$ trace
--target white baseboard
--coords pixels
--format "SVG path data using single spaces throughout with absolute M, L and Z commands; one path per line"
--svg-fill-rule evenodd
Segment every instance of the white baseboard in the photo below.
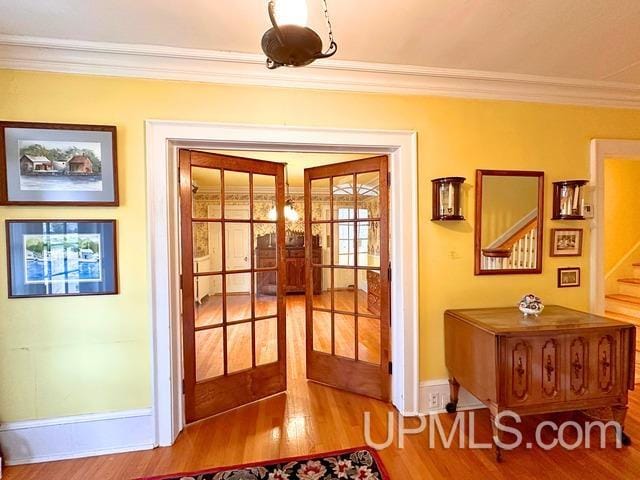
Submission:
M 419 395 L 419 403 L 420 413 L 424 415 L 431 414 L 446 413 L 445 407 L 450 399 L 450 393 L 448 379 L 426 381 L 420 382 Z M 486 408 L 485 405 L 463 388 L 460 387 L 457 411 L 474 410 L 472 409 Z M 431 396 L 435 396 L 433 404 L 430 405 Z
M 2 462 L 6 465 L 14 465 L 52 461 L 150 449 L 156 447 L 152 412 L 150 408 L 101 414 L 94 414 L 39 420 L 0 423 L 0 444 L 4 457 Z

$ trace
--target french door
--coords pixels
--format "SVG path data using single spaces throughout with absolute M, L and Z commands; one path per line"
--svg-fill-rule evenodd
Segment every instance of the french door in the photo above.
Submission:
M 286 373 L 284 279 L 284 168 L 283 164 L 180 149 L 180 193 L 181 207 L 183 348 L 184 352 L 184 387 L 187 423 L 198 420 L 286 390 Z M 273 254 L 269 261 L 256 265 L 255 248 L 265 244 L 273 246 Z M 268 295 L 255 287 L 269 283 Z
M 353 392 L 388 401 L 390 388 L 389 339 L 390 324 L 389 275 L 388 157 L 383 156 L 313 168 L 305 169 L 306 321 L 306 347 L 307 377 L 312 380 Z M 322 247 L 322 256 L 312 256 L 313 248 Z

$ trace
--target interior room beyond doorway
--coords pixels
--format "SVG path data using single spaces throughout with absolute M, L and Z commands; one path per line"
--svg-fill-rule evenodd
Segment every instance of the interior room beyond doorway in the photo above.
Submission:
M 286 164 L 285 210 L 286 250 L 287 373 L 289 388 L 305 379 L 305 293 L 308 286 L 305 278 L 304 213 L 304 169 L 367 158 L 370 154 L 220 151 L 207 152 Z M 332 281 L 330 268 L 314 270 L 313 293 L 313 306 L 330 308 L 332 300 L 337 310 L 355 313 L 351 315 L 336 315 L 332 328 L 330 315 L 321 316 L 314 323 L 314 350 L 344 357 L 380 364 L 380 337 L 378 319 L 365 316 L 379 309 L 376 272 L 360 271 L 355 281 L 349 269 L 335 268 Z M 250 274 L 240 273 L 228 277 L 226 288 L 227 323 L 247 318 L 252 307 L 251 282 L 255 293 L 255 318 L 270 317 L 277 309 L 274 273 L 257 274 L 253 280 Z M 243 325 L 228 329 L 227 340 L 228 374 L 251 367 L 252 342 L 257 366 L 277 360 L 276 321 L 272 319 L 256 322 L 255 332 Z M 248 224 L 236 223 L 226 230 L 225 262 L 227 267 L 242 270 L 249 267 L 250 256 L 244 246 L 250 244 L 255 256 L 256 268 L 269 263 L 274 245 L 275 225 L 257 224 L 252 234 Z M 356 255 L 360 265 L 379 264 L 379 232 L 373 222 L 358 225 L 336 224 L 334 233 L 334 264 L 352 265 Z M 220 276 L 200 276 L 195 278 L 194 292 L 196 329 L 222 322 L 223 297 Z M 220 224 L 201 222 L 193 225 L 194 272 L 220 271 L 222 265 Z M 199 382 L 223 374 L 223 339 L 219 329 L 196 332 L 196 377 Z M 214 200 L 219 188 L 206 169 L 192 168 L 192 185 L 194 217 L 207 218 L 219 215 L 220 205 Z M 225 175 L 225 212 L 233 212 L 233 218 L 249 218 L 250 201 L 245 175 L 230 172 Z M 273 195 L 266 180 L 254 174 L 253 196 L 254 217 L 267 219 L 275 216 Z M 334 217 L 348 219 L 356 217 L 351 200 L 354 189 L 346 175 L 343 186 L 334 185 Z M 319 264 L 332 264 L 329 226 L 314 225 L 312 251 Z M 369 215 L 365 199 L 377 199 L 377 179 L 372 175 L 358 175 L 361 216 Z M 326 217 L 331 207 L 326 193 L 314 191 L 314 216 Z M 339 202 L 340 192 L 345 197 L 344 206 Z

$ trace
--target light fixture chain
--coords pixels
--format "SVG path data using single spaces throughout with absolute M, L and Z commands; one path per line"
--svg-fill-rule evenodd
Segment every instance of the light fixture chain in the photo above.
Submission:
M 334 43 L 334 41 L 332 27 L 331 21 L 329 15 L 327 3 L 327 0 L 323 0 L 324 9 L 324 13 L 328 27 L 330 44 Z

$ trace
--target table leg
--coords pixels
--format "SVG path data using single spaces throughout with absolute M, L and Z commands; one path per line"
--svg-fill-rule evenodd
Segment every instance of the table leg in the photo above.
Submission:
M 612 412 L 613 420 L 619 423 L 621 428 L 621 443 L 626 446 L 629 446 L 631 443 L 631 439 L 624 431 L 624 425 L 628 408 L 627 406 L 614 406 L 611 408 Z
M 445 406 L 447 413 L 452 413 L 456 412 L 457 408 L 459 392 L 460 385 L 454 377 L 449 378 L 450 394 L 450 402 Z
M 498 428 L 498 422 L 497 418 L 499 411 L 495 408 L 490 408 L 490 418 L 492 429 L 493 434 L 492 441 L 494 445 L 496 462 L 497 461 L 498 463 L 502 462 L 502 449 L 499 445 L 499 442 L 502 443 L 503 437 L 502 430 Z

